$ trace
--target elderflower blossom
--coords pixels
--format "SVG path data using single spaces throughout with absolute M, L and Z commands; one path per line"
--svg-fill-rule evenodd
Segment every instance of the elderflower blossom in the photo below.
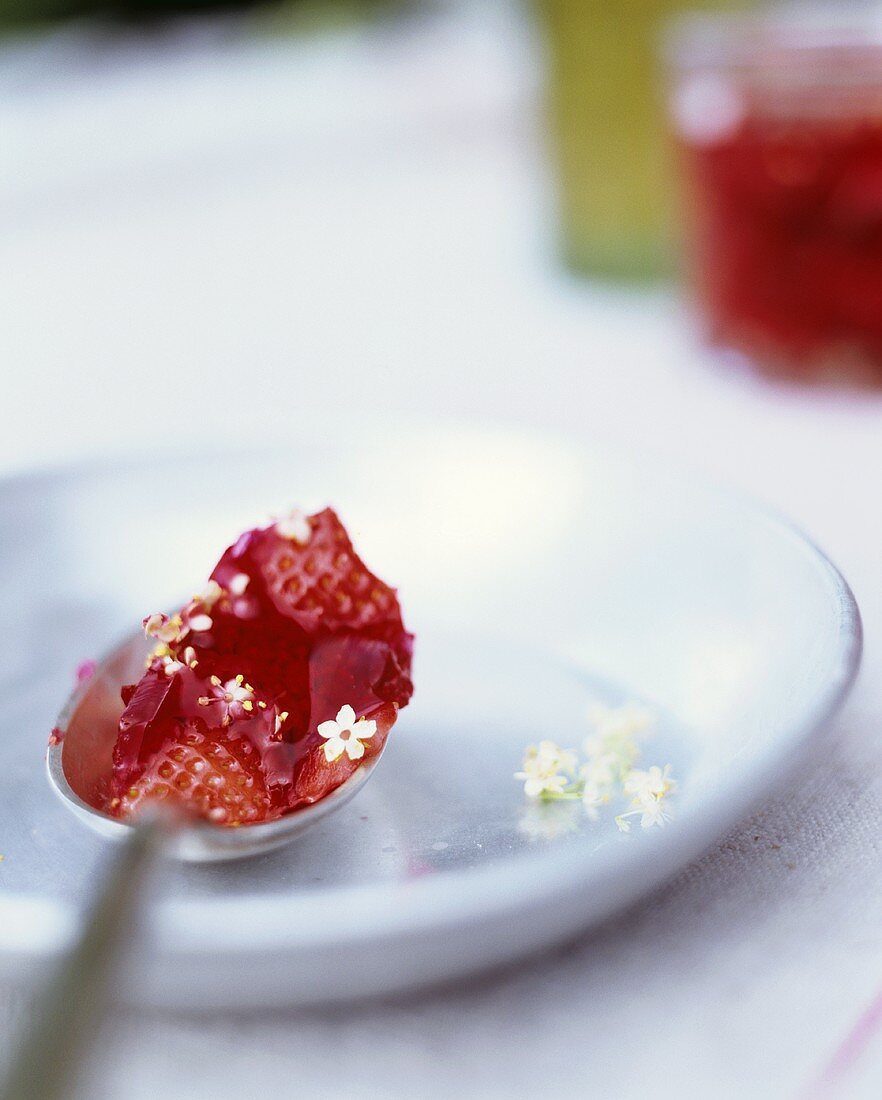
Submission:
M 242 596 L 245 592 L 250 582 L 250 577 L 246 574 L 241 572 L 234 575 L 229 582 L 229 591 L 234 596 Z
M 627 819 L 634 816 L 640 816 L 640 826 L 645 829 L 655 826 L 661 827 L 672 820 L 673 815 L 664 798 L 653 799 L 641 804 L 638 808 L 616 816 L 615 822 L 619 830 L 623 832 L 630 832 L 631 824 Z
M 650 828 L 653 826 L 662 826 L 672 820 L 672 815 L 664 800 L 660 798 L 641 805 L 641 827 L 646 828 Z
M 345 753 L 351 761 L 362 758 L 365 751 L 363 742 L 371 738 L 376 734 L 377 722 L 363 718 L 356 720 L 355 710 L 349 705 L 344 705 L 338 712 L 334 720 L 329 720 L 318 725 L 317 732 L 325 739 L 324 752 L 327 763 L 333 763 Z
M 254 688 L 249 684 L 245 683 L 243 674 L 239 675 L 223 683 L 218 676 L 214 675 L 210 678 L 211 696 L 202 696 L 197 701 L 199 705 L 219 709 L 222 716 L 222 725 L 228 726 L 235 720 L 246 717 L 252 713 L 254 708 Z
M 154 638 L 159 642 L 167 645 L 181 640 L 188 631 L 180 614 L 176 614 L 170 617 L 162 613 L 155 613 L 143 619 L 143 626 L 145 634 L 148 638 Z
M 588 760 L 605 759 L 617 774 L 616 778 L 622 779 L 640 757 L 636 739 L 647 732 L 653 723 L 652 713 L 635 703 L 614 708 L 598 703 L 590 709 L 587 717 L 594 731 L 584 741 L 583 750 Z
M 193 597 L 192 604 L 201 608 L 206 612 L 211 611 L 215 604 L 226 595 L 225 589 L 214 579 L 210 579 L 207 583 L 205 589 L 200 593 Z
M 642 804 L 651 800 L 662 798 L 676 790 L 677 782 L 671 777 L 671 765 L 667 764 L 663 769 L 655 765 L 644 771 L 636 769 L 631 770 L 625 779 L 623 785 L 624 793 L 632 797 L 635 804 Z
M 609 753 L 603 753 L 597 757 L 591 758 L 579 769 L 579 775 L 583 784 L 582 801 L 588 816 L 593 819 L 598 818 L 598 808 L 610 801 L 612 791 L 617 778 L 617 761 L 614 755 Z
M 634 767 L 640 755 L 637 739 L 653 726 L 653 714 L 635 703 L 620 707 L 596 706 L 588 713 L 592 731 L 583 744 L 584 763 L 579 766 L 575 753 L 560 748 L 554 741 L 543 741 L 526 749 L 522 770 L 514 777 L 524 782 L 524 791 L 528 798 L 581 800 L 585 816 L 593 820 L 598 818 L 601 807 L 622 796 L 629 800 L 629 808 L 615 817 L 615 823 L 622 832 L 630 832 L 632 818 L 639 817 L 641 828 L 662 826 L 671 820 L 670 796 L 678 789 L 669 764 L 641 769 Z
M 577 759 L 574 752 L 560 748 L 556 743 L 549 740 L 542 740 L 538 746 L 530 745 L 525 752 L 521 771 L 515 773 L 515 778 L 524 782 L 524 791 L 528 798 L 551 797 L 559 797 L 564 793 L 577 766 Z
M 677 788 L 677 783 L 671 774 L 671 766 L 666 764 L 664 768 L 653 766 L 646 770 L 632 770 L 623 783 L 624 794 L 631 796 L 631 810 L 616 817 L 616 824 L 621 831 L 626 832 L 630 829 L 629 817 L 639 816 L 642 828 L 661 827 L 673 819 L 668 802 L 670 796 Z
M 277 534 L 282 537 L 293 541 L 301 545 L 306 545 L 311 539 L 311 527 L 308 516 L 300 509 L 294 508 L 285 516 L 277 518 L 274 526 Z

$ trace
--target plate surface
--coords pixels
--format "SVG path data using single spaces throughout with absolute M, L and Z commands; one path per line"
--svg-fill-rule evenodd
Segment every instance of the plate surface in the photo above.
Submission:
M 83 827 L 54 797 L 44 774 L 44 743 L 80 660 L 105 652 L 139 618 L 198 589 L 220 552 L 244 528 L 292 505 L 337 507 L 367 562 L 399 587 L 408 626 L 417 633 L 414 703 L 403 712 L 376 775 L 351 803 L 290 847 L 236 866 L 167 867 L 157 879 L 127 990 L 140 1001 L 197 1007 L 306 1002 L 376 994 L 453 977 L 509 960 L 574 933 L 642 894 L 695 856 L 761 799 L 827 723 L 853 679 L 860 656 L 860 622 L 849 588 L 823 556 L 785 523 L 707 486 L 592 449 L 507 430 L 447 427 L 406 430 L 338 424 L 335 432 L 300 432 L 296 444 L 275 453 L 166 458 L 18 478 L 0 484 L 0 599 L 12 626 L 0 638 L 4 675 L 0 741 L 0 966 L 29 975 L 64 946 L 112 844 Z M 546 736 L 572 746 L 584 737 L 586 709 L 593 700 L 648 702 L 660 716 L 645 762 L 671 763 L 680 782 L 676 820 L 665 829 L 618 834 L 609 814 L 592 823 L 576 804 L 527 805 L 514 778 L 525 745 Z

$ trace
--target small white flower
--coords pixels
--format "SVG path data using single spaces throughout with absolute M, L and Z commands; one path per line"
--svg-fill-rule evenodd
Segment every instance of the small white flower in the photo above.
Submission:
M 350 760 L 360 759 L 364 754 L 364 746 L 362 742 L 373 737 L 376 732 L 376 722 L 362 718 L 357 720 L 355 712 L 351 706 L 345 705 L 337 712 L 336 719 L 326 721 L 318 725 L 317 731 L 321 737 L 325 738 L 324 751 L 327 762 L 332 763 L 346 753 Z
M 202 593 L 194 596 L 192 603 L 207 612 L 211 610 L 218 601 L 226 594 L 224 589 L 217 581 L 210 579 Z
M 567 776 L 558 774 L 548 775 L 531 775 L 527 772 L 516 773 L 515 778 L 524 781 L 524 791 L 527 797 L 533 799 L 545 796 L 555 796 L 563 793 L 569 781 Z
M 178 671 L 184 667 L 183 663 L 174 657 L 168 645 L 160 643 L 153 649 L 146 662 L 146 666 L 148 669 L 152 667 L 155 661 L 159 661 L 163 670 L 167 676 L 171 677 Z
M 631 831 L 633 818 L 638 817 L 642 828 L 661 826 L 672 819 L 669 803 L 670 795 L 678 789 L 669 766 L 637 769 L 633 766 L 639 757 L 637 738 L 651 726 L 654 720 L 652 712 L 634 704 L 619 707 L 595 706 L 589 716 L 594 729 L 584 744 L 585 761 L 578 767 L 576 755 L 551 741 L 543 741 L 527 748 L 521 770 L 514 778 L 523 781 L 525 794 L 532 799 L 559 800 L 568 805 L 580 799 L 585 815 L 591 819 L 598 819 L 600 808 L 623 795 L 629 800 L 629 808 L 613 818 L 617 827 L 623 834 Z
M 636 739 L 647 732 L 653 723 L 653 714 L 646 709 L 635 704 L 628 704 L 618 707 L 610 707 L 599 703 L 590 708 L 587 719 L 593 728 L 593 734 L 584 741 L 584 751 L 587 756 L 594 756 L 603 753 L 612 752 L 619 756 L 637 757 Z
M 522 771 L 515 773 L 515 778 L 524 782 L 524 791 L 528 798 L 536 798 L 544 796 L 558 796 L 564 792 L 577 765 L 577 759 L 572 751 L 563 749 L 553 741 L 543 740 L 536 746 L 529 746 L 523 760 Z
M 180 615 L 176 614 L 170 617 L 160 613 L 156 613 L 144 618 L 143 625 L 145 635 L 156 639 L 160 642 L 167 644 L 177 642 L 186 634 L 187 630 Z
M 188 622 L 190 629 L 197 633 L 211 630 L 213 625 L 213 620 L 208 614 L 200 613 L 189 617 Z
M 238 573 L 232 577 L 229 583 L 229 591 L 234 596 L 240 596 L 244 594 L 250 582 L 249 576 L 244 573 Z
M 652 799 L 642 804 L 641 817 L 641 827 L 645 828 L 649 828 L 653 826 L 662 826 L 673 819 L 670 811 L 667 809 L 664 798 Z
M 223 682 L 216 676 L 212 676 L 210 680 L 212 687 L 212 699 L 208 699 L 207 703 L 221 707 L 223 716 L 222 725 L 229 725 L 232 721 L 243 717 L 252 712 L 254 704 L 254 690 L 251 685 L 244 682 L 244 677 L 240 674 L 233 679 Z
M 646 770 L 632 769 L 627 775 L 623 784 L 624 793 L 632 797 L 634 804 L 643 804 L 650 800 L 662 798 L 676 790 L 677 784 L 671 775 L 671 765 L 667 764 L 663 769 L 655 765 Z
M 311 527 L 306 513 L 296 508 L 285 516 L 275 520 L 275 531 L 282 537 L 296 542 L 301 545 L 305 545 L 309 542 L 311 535 Z
M 639 816 L 642 828 L 660 827 L 673 819 L 668 802 L 670 795 L 677 789 L 677 784 L 671 775 L 671 766 L 666 764 L 663 768 L 653 766 L 646 770 L 634 770 L 629 773 L 623 784 L 624 793 L 631 796 L 631 810 L 617 819 L 617 824 L 625 818 Z

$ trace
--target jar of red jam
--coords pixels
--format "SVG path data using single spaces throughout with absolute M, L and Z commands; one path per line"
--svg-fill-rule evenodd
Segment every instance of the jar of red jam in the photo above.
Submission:
M 715 345 L 738 352 L 763 369 L 793 378 L 819 380 L 851 378 L 882 384 L 882 15 L 879 8 L 850 9 L 830 4 L 823 9 L 800 7 L 771 14 L 717 18 L 696 16 L 681 24 L 671 37 L 671 115 L 682 164 L 685 193 L 686 250 L 689 278 L 707 335 Z

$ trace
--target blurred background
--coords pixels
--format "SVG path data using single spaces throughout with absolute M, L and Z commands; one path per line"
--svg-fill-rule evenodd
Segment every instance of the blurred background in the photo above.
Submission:
M 882 452 L 882 5 L 841 1 L 774 6 L 729 0 L 229 0 L 0 0 L 0 472 L 116 455 L 282 441 L 315 417 L 336 432 L 335 411 L 503 420 L 541 431 L 597 437 L 683 463 L 748 490 L 791 515 L 825 546 L 854 585 L 868 625 L 867 667 L 878 668 L 873 631 L 882 609 L 878 554 L 882 517 L 870 487 Z M 721 848 L 709 887 L 695 874 L 628 925 L 633 951 L 605 931 L 603 947 L 645 1002 L 644 1062 L 623 1065 L 613 1028 L 594 1012 L 608 1080 L 642 1088 L 648 1063 L 659 1095 L 785 1095 L 812 1076 L 874 993 L 879 971 L 878 863 L 838 842 L 822 858 L 798 847 L 799 816 L 772 820 L 773 841 L 750 859 Z M 459 1079 L 425 1036 L 436 1027 L 462 1040 L 476 1068 L 485 1057 L 494 1021 L 512 1007 L 504 978 L 389 1015 L 411 1044 L 390 1071 L 401 1092 L 413 1091 L 421 1063 Z M 539 1048 L 569 1058 L 578 1015 L 591 1013 L 591 952 L 581 953 L 585 986 L 553 959 L 522 975 L 520 994 L 538 1005 L 528 1022 Z M 699 974 L 706 944 L 717 943 L 717 995 L 707 1016 L 707 981 L 685 986 L 693 1030 L 710 1018 L 724 1023 L 700 1044 L 655 1015 L 683 987 L 655 950 L 705 906 L 711 924 L 678 944 L 678 972 Z M 880 820 L 879 760 L 858 737 L 841 750 L 832 820 L 844 829 L 864 793 L 864 820 Z M 340 1033 L 369 1065 L 360 1019 L 299 1018 L 300 1033 L 330 1051 Z M 154 1019 L 152 1045 L 134 1046 L 143 1084 L 164 1047 L 216 1049 L 194 1024 L 170 1037 Z M 249 1033 L 278 1082 L 287 1080 L 280 1023 Z M 538 1096 L 550 1083 L 526 1043 L 499 1047 Z M 788 857 L 787 920 L 763 924 L 751 899 L 778 897 L 782 844 Z M 827 889 L 850 866 L 854 908 L 830 918 Z M 303 1045 L 305 1081 L 334 1095 L 333 1081 Z M 881 701 L 864 694 L 854 707 L 876 729 Z M 805 932 L 815 963 L 789 952 L 796 931 Z M 754 1061 L 739 1056 L 765 1043 L 772 1028 L 776 1054 Z M 112 1079 L 129 1088 L 131 1062 L 117 1056 Z M 827 1027 L 822 1050 L 808 1052 L 805 1035 Z M 866 1096 L 878 1096 L 878 1076 L 866 1070 Z M 787 1030 L 795 1011 L 815 1015 Z M 746 995 L 741 969 L 756 972 Z
M 874 404 L 882 366 L 882 107 L 882 32 L 877 4 L 767 8 L 725 0 L 534 0 L 311 0 L 217 5 L 205 0 L 0 0 L 0 302 L 0 364 L 10 411 L 0 442 L 0 467 L 70 458 L 76 454 L 296 431 L 296 416 L 330 405 L 434 410 L 620 435 L 614 412 L 628 405 L 627 424 L 649 446 L 677 437 L 692 461 L 697 435 L 739 444 L 743 427 L 731 419 L 732 401 L 752 400 L 763 417 L 767 377 L 795 383 L 778 401 L 802 403 L 804 383 L 834 384 L 817 408 L 846 400 Z

